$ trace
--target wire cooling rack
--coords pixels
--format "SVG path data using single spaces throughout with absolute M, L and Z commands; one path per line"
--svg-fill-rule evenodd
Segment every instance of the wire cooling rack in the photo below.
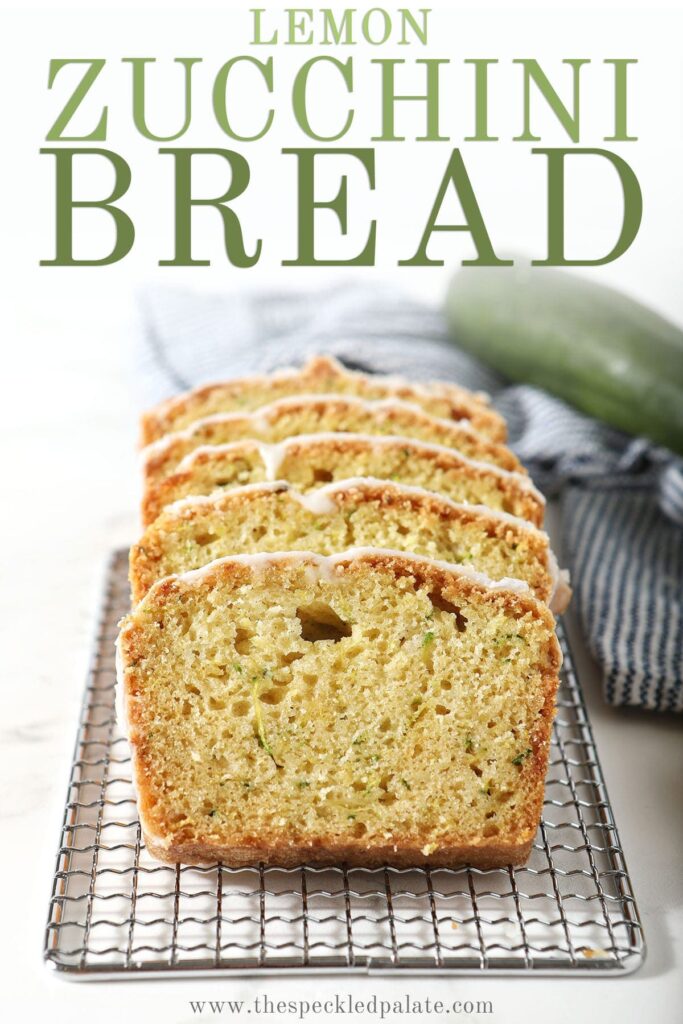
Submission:
M 127 556 L 117 551 L 109 566 L 101 618 L 79 725 L 47 923 L 44 952 L 47 963 L 73 979 L 268 972 L 444 973 L 453 972 L 628 974 L 645 959 L 642 929 L 579 685 L 562 627 L 558 629 L 565 659 L 552 743 L 543 816 L 530 859 L 526 867 L 489 870 L 300 868 L 295 869 L 164 866 L 145 852 L 131 783 L 129 748 L 116 727 L 114 642 L 118 621 L 128 608 Z

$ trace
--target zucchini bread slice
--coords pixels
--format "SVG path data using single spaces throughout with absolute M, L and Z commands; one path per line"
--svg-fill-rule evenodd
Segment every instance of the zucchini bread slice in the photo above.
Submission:
M 286 370 L 267 375 L 231 380 L 209 384 L 168 399 L 145 413 L 141 420 L 141 443 L 144 447 L 167 433 L 181 430 L 197 420 L 215 413 L 253 410 L 279 398 L 299 394 L 347 394 L 369 399 L 398 398 L 413 402 L 433 415 L 454 420 L 469 420 L 475 429 L 496 441 L 505 442 L 507 434 L 504 419 L 488 405 L 488 396 L 449 383 L 437 382 L 413 383 L 401 377 L 370 375 L 348 370 L 331 356 L 315 356 L 300 370 Z
M 249 485 L 211 497 L 190 497 L 166 508 L 130 551 L 130 577 L 133 603 L 137 603 L 159 578 L 194 569 L 229 554 L 305 550 L 327 555 L 352 547 L 381 547 L 413 552 L 445 561 L 468 564 L 493 578 L 514 577 L 527 581 L 536 596 L 557 612 L 564 610 L 570 593 L 564 574 L 559 572 L 547 535 L 524 520 L 480 506 L 458 504 L 445 497 L 423 489 L 371 478 L 356 478 L 326 485 L 304 495 L 284 481 Z
M 198 448 L 183 459 L 172 476 L 145 490 L 142 508 L 143 524 L 150 525 L 167 505 L 190 495 L 208 495 L 223 489 L 281 479 L 288 481 L 303 491 L 319 488 L 322 484 L 358 476 L 370 476 L 423 487 L 442 493 L 456 501 L 480 504 L 524 518 L 539 526 L 543 523 L 545 501 L 526 474 L 508 471 L 489 464 L 470 459 L 455 450 L 407 438 L 346 433 L 299 435 L 276 445 L 267 445 L 251 440 Z
M 469 457 L 494 464 L 509 470 L 525 471 L 517 457 L 508 447 L 478 433 L 468 422 L 442 419 L 431 415 L 414 403 L 395 399 L 370 401 L 347 395 L 299 395 L 278 400 L 251 412 L 218 413 L 196 421 L 183 430 L 165 435 L 145 448 L 142 454 L 144 481 L 147 486 L 171 475 L 182 459 L 198 447 L 230 443 L 245 439 L 253 439 L 268 443 L 276 443 L 295 435 L 334 432 L 346 432 L 404 436 L 457 449 Z
M 299 864 L 474 866 L 484 868 L 525 862 L 539 823 L 561 656 L 550 611 L 518 580 L 491 581 L 472 570 L 394 551 L 358 549 L 327 558 L 308 553 L 243 555 L 216 561 L 199 570 L 159 581 L 122 625 L 118 646 L 119 677 L 142 826 L 149 853 L 165 862 L 292 865 Z

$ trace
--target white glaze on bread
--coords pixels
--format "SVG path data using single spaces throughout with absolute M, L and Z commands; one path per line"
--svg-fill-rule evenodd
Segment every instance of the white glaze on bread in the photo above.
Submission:
M 267 431 L 279 413 L 302 406 L 320 406 L 328 402 L 368 412 L 379 411 L 390 413 L 394 411 L 408 411 L 422 421 L 434 421 L 436 426 L 449 430 L 477 436 L 477 432 L 468 420 L 449 420 L 429 414 L 420 406 L 413 402 L 398 398 L 366 399 L 343 393 L 327 393 L 323 392 L 286 396 L 269 403 L 251 412 L 232 412 L 211 414 L 183 429 L 163 436 L 141 450 L 141 459 L 144 464 L 173 445 L 178 439 L 191 440 L 200 428 L 207 425 L 237 423 L 247 420 L 253 425 L 256 434 Z
M 478 460 L 471 459 L 456 449 L 396 435 L 374 435 L 346 432 L 324 432 L 319 434 L 297 435 L 276 444 L 267 444 L 256 441 L 239 441 L 221 445 L 202 445 L 184 457 L 175 470 L 179 474 L 191 470 L 195 461 L 211 454 L 228 453 L 237 451 L 245 446 L 257 449 L 265 467 L 268 481 L 277 480 L 279 469 L 290 448 L 327 441 L 362 442 L 374 448 L 401 446 L 454 457 L 475 469 L 513 481 L 520 489 L 532 494 L 541 505 L 545 505 L 545 498 L 533 484 L 527 475 Z
M 421 487 L 372 477 L 355 477 L 329 483 L 313 491 L 301 493 L 292 484 L 282 480 L 248 484 L 231 491 L 237 500 L 240 495 L 267 493 L 285 493 L 312 514 L 321 516 L 333 514 L 339 506 L 334 497 L 356 490 L 371 492 L 383 491 L 394 494 L 398 500 L 402 497 L 414 497 L 442 505 L 455 511 L 476 512 L 489 519 L 508 524 L 518 530 L 543 538 L 547 546 L 546 568 L 553 584 L 553 590 L 549 600 L 549 606 L 554 613 L 560 614 L 565 610 L 571 597 L 568 572 L 560 569 L 545 533 L 528 521 L 517 516 L 482 505 L 458 503 L 446 496 Z M 168 507 L 169 511 L 181 515 L 183 510 L 212 504 L 216 499 L 216 494 L 206 495 L 195 495 L 180 499 Z
M 336 578 L 334 571 L 335 567 L 359 560 L 372 559 L 378 556 L 398 559 L 407 563 L 413 562 L 431 566 L 468 580 L 486 589 L 496 591 L 510 591 L 527 596 L 532 600 L 536 601 L 527 583 L 519 579 L 509 578 L 495 580 L 467 565 L 452 563 L 394 549 L 374 547 L 357 547 L 327 557 L 308 551 L 263 552 L 231 555 L 211 562 L 199 568 L 171 577 L 166 577 L 192 586 L 214 572 L 218 566 L 232 564 L 249 566 L 257 570 L 263 570 L 274 564 L 288 564 L 292 565 L 304 563 L 312 568 L 320 579 L 332 580 Z M 155 591 L 165 580 L 155 584 L 137 607 L 141 611 L 151 599 Z

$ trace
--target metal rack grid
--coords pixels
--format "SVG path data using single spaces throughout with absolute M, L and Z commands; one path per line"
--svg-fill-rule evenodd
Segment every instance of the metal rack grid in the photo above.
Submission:
M 299 868 L 294 869 L 164 866 L 145 852 L 131 783 L 128 745 L 116 728 L 114 643 L 118 620 L 128 609 L 127 554 L 116 552 L 109 566 L 101 618 L 79 726 L 49 910 L 44 949 L 46 962 L 73 979 L 299 971 L 378 973 L 515 972 L 621 976 L 637 969 L 645 958 L 642 929 L 579 685 L 562 627 L 559 631 L 565 659 L 551 750 L 543 815 L 530 860 L 524 868 L 491 870 Z

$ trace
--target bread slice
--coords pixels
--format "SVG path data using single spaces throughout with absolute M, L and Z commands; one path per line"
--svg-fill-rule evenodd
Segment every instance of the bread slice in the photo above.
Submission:
M 209 384 L 169 399 L 145 413 L 141 420 L 141 443 L 144 447 L 167 433 L 184 429 L 191 423 L 215 413 L 253 410 L 276 399 L 297 394 L 347 394 L 369 399 L 397 398 L 414 402 L 432 415 L 454 420 L 468 420 L 477 431 L 497 441 L 504 442 L 507 436 L 504 419 L 489 407 L 487 395 L 469 391 L 455 385 L 438 382 L 415 384 L 403 378 L 364 374 L 347 370 L 336 360 L 328 356 L 316 356 L 300 370 L 287 370 L 264 376 L 257 376 Z
M 455 448 L 469 457 L 494 464 L 506 469 L 521 472 L 525 471 L 515 454 L 506 446 L 481 435 L 466 421 L 445 420 L 432 416 L 415 404 L 395 399 L 369 401 L 346 395 L 300 395 L 279 400 L 249 413 L 219 413 L 194 422 L 184 430 L 165 435 L 145 448 L 142 454 L 144 478 L 146 486 L 159 482 L 172 474 L 181 460 L 198 447 L 230 443 L 240 440 L 253 439 L 268 443 L 276 443 L 295 435 L 346 431 L 374 435 L 398 435 Z
M 524 520 L 480 506 L 458 504 L 431 491 L 371 478 L 358 478 L 330 484 L 304 495 L 285 482 L 248 485 L 213 497 L 191 497 L 166 508 L 130 551 L 130 576 L 133 603 L 138 603 L 156 581 L 166 576 L 198 568 L 229 554 L 305 550 L 328 556 L 350 547 L 379 547 L 411 552 L 450 562 L 469 564 L 494 579 L 514 577 L 527 581 L 538 599 L 550 603 L 551 610 L 562 612 L 571 593 L 550 549 L 547 535 Z
M 540 818 L 560 658 L 551 612 L 518 580 L 495 584 L 473 571 L 398 552 L 365 549 L 325 558 L 305 552 L 227 557 L 196 571 L 159 581 L 122 625 L 118 648 L 120 681 L 142 826 L 150 854 L 166 862 L 293 865 L 301 864 L 474 866 L 484 868 L 525 862 Z
M 371 476 L 424 487 L 429 490 L 438 491 L 457 501 L 479 504 L 520 516 L 540 526 L 543 520 L 544 500 L 526 475 L 507 471 L 491 465 L 469 459 L 452 449 L 399 437 L 332 433 L 294 437 L 276 445 L 265 445 L 251 440 L 196 449 L 180 463 L 175 474 L 146 490 L 142 508 L 143 523 L 147 525 L 154 521 L 166 505 L 191 495 L 207 495 L 219 490 L 248 484 L 284 479 L 304 491 L 320 487 L 324 483 L 360 476 Z

